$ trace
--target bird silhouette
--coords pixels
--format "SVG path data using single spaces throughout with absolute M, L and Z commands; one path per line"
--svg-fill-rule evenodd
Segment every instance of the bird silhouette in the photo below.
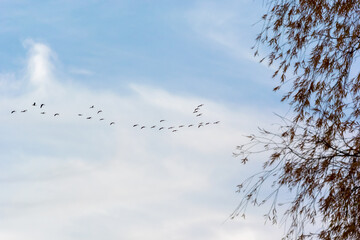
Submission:
M 189 126 L 188 124 L 188 127 L 192 127 L 193 125 L 194 124 L 190 124 Z
M 160 120 L 160 122 L 164 122 L 166 120 Z
M 139 126 L 138 125 L 138 124 L 134 124 L 133 127 Z
M 172 132 L 175 132 L 179 130 L 174 129 L 176 130 L 172 130 Z
M 116 122 L 111 122 L 110 125 L 114 125 L 115 123 Z
M 221 121 L 217 121 L 212 124 L 219 124 L 220 122 Z
M 41 104 L 40 107 L 41 109 L 44 105 L 45 107 L 45 104 Z
M 168 129 L 173 129 L 175 127 L 171 126 L 173 127 L 169 127 Z
M 27 112 L 26 108 L 25 110 L 20 111 L 23 113 Z
M 12 110 L 11 113 L 12 114 L 16 112 L 15 110 Z
M 203 127 L 203 123 L 199 123 L 198 127 L 199 129 L 202 125 Z
M 205 125 L 209 125 L 210 123 L 211 122 L 207 122 L 206 124 L 205 122 Z
M 164 127 L 160 127 L 159 130 L 165 129 L 164 128 Z
M 32 105 L 32 106 L 36 106 L 36 102 L 35 101 Z
M 91 106 L 90 107 L 90 108 L 94 108 L 94 105 L 93 105 Z
M 96 113 L 98 114 L 102 112 L 102 110 L 100 110 Z
M 146 126 L 142 126 L 141 129 L 144 129 L 145 127 Z
M 199 108 L 203 106 L 205 104 L 201 104 L 196 107 Z
M 196 117 L 199 117 L 203 114 L 201 113 L 199 114 L 197 114 Z
M 82 114 L 78 114 L 78 116 L 82 116 Z
M 154 125 L 150 128 L 155 128 L 157 126 L 155 125 Z
M 101 121 L 105 119 L 103 118 L 98 119 Z
M 184 125 L 180 125 L 179 128 L 185 127 L 184 126 Z
M 54 116 L 59 116 L 59 113 L 55 113 Z
M 41 112 L 41 114 L 45 114 L 45 112 Z
M 85 119 L 91 119 L 93 117 L 88 117 Z

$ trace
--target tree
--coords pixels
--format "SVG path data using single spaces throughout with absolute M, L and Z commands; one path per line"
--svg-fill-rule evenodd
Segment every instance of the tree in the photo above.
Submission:
M 263 29 L 256 38 L 255 55 L 258 55 L 259 47 L 264 45 L 272 51 L 260 61 L 268 60 L 270 65 L 278 63 L 278 67 L 272 78 L 279 78 L 279 83 L 273 91 L 286 88 L 282 101 L 289 103 L 294 115 L 290 120 L 284 117 L 277 133 L 262 129 L 259 134 L 249 136 L 250 141 L 246 145 L 238 146 L 234 156 L 240 156 L 245 164 L 257 151 L 253 147 L 261 147 L 259 151 L 267 151 L 270 157 L 266 160 L 260 173 L 252 176 L 239 185 L 238 191 L 245 195 L 231 217 L 235 217 L 244 212 L 248 203 L 259 205 L 272 200 L 270 211 L 266 216 L 275 224 L 278 220 L 278 194 L 281 189 L 289 190 L 293 195 L 292 201 L 284 205 L 286 219 L 291 222 L 284 239 L 360 239 L 360 126 L 359 122 L 360 110 L 360 73 L 356 63 L 360 48 L 360 2 L 353 0 L 269 0 L 268 5 L 268 12 L 262 17 Z M 259 199 L 261 188 L 268 181 L 272 182 L 273 192 L 263 200 Z M 322 228 L 314 232 L 307 230 L 307 226 L 322 223 Z M 288 78 L 290 69 L 294 73 Z

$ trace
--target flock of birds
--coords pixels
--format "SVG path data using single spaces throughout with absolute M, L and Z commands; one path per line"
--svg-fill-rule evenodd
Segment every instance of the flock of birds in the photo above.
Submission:
M 183 124 L 176 126 L 175 125 L 166 127 L 165 124 L 166 120 L 162 118 L 159 122 L 159 124 L 155 125 L 147 126 L 139 124 L 140 123 L 133 124 L 132 128 L 138 128 L 142 130 L 146 128 L 162 130 L 171 130 L 172 132 L 176 132 L 182 128 L 187 128 L 196 127 L 198 128 L 213 124 L 215 124 L 215 125 L 220 123 L 220 121 L 208 122 L 200 122 L 196 124 Z M 78 117 L 83 117 L 87 120 L 96 119 L 96 118 L 100 121 L 105 121 L 105 118 L 102 117 L 101 114 L 103 111 L 100 109 L 96 110 L 94 105 L 93 105 L 88 108 L 95 110 L 94 111 L 95 114 L 96 112 L 96 117 L 89 116 L 85 117 L 85 114 L 81 113 L 77 113 Z M 35 101 L 32 105 L 33 109 L 39 107 L 40 109 L 40 114 L 44 115 L 45 113 L 46 115 L 45 108 L 45 103 L 37 104 Z M 193 111 L 193 113 L 196 118 L 199 118 L 204 114 L 200 111 L 204 104 L 199 104 Z M 55 117 L 59 117 L 60 113 L 56 112 L 51 114 Z M 109 122 L 108 122 L 110 126 L 115 125 L 115 121 L 111 121 Z M 20 111 L 20 113 L 24 113 L 28 112 L 28 109 L 24 109 Z M 18 111 L 17 110 L 13 110 L 9 113 L 14 114 Z

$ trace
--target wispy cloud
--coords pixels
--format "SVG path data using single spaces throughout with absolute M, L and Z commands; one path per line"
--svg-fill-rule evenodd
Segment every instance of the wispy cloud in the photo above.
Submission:
M 27 70 L 23 78 L 33 86 L 17 95 L 0 97 L 0 131 L 3 137 L 0 141 L 0 183 L 2 191 L 0 198 L 0 238 L 17 240 L 26 238 L 39 239 L 142 239 L 265 239 L 270 235 L 258 230 L 263 227 L 262 218 L 247 222 L 228 222 L 222 224 L 236 205 L 237 197 L 234 193 L 235 187 L 244 172 L 237 159 L 231 157 L 232 148 L 243 140 L 240 136 L 264 121 L 266 113 L 244 108 L 233 109 L 210 100 L 191 96 L 176 95 L 163 89 L 139 85 L 130 85 L 128 92 L 120 95 L 112 91 L 95 91 L 79 85 L 58 79 L 56 64 L 51 60 L 56 56 L 47 44 L 29 41 L 28 49 Z M 211 124 L 205 127 L 180 129 L 175 133 L 168 130 L 159 132 L 160 119 L 165 119 L 164 127 L 220 120 L 220 125 Z M 203 116 L 195 117 L 192 112 L 199 103 L 203 103 Z M 43 109 L 32 106 L 32 102 L 45 103 Z M 132 128 L 135 123 L 146 125 L 147 129 Z M 278 229 L 269 227 L 274 234 L 272 239 L 277 239 Z M 0 84 L 4 92 L 9 86 Z M 9 114 L 12 109 L 18 110 L 15 114 Z M 150 125 L 157 125 L 156 129 L 150 129 Z M 27 113 L 19 113 L 23 109 L 27 109 Z M 86 116 L 91 116 L 92 120 L 85 120 Z M 111 120 L 117 123 L 110 127 Z M 61 116 L 54 117 L 57 111 Z M 100 116 L 106 120 L 99 121 Z M 46 110 L 46 114 L 39 113 Z M 102 113 L 96 114 L 101 109 Z

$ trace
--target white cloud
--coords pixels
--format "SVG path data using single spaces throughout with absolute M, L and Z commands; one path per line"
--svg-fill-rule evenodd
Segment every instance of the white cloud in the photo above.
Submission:
M 26 78 L 34 86 L 17 96 L 4 96 L 0 98 L 0 131 L 3 137 L 0 141 L 0 183 L 2 191 L 0 198 L 0 238 L 5 239 L 107 239 L 262 239 L 266 235 L 257 230 L 263 226 L 262 218 L 252 222 L 223 222 L 236 206 L 238 196 L 234 192 L 237 181 L 245 171 L 237 160 L 231 157 L 232 149 L 242 140 L 241 135 L 263 122 L 267 113 L 260 113 L 250 109 L 233 109 L 207 99 L 176 95 L 166 91 L 146 86 L 131 85 L 127 95 L 120 95 L 113 92 L 100 92 L 57 79 L 56 66 L 52 61 L 55 54 L 46 44 L 32 42 L 28 45 L 29 53 Z M 160 119 L 166 119 L 164 126 L 169 126 L 220 120 L 220 124 L 197 128 L 183 128 L 174 133 L 169 130 L 158 130 Z M 203 117 L 195 117 L 192 112 L 194 107 L 203 102 Z M 32 102 L 45 103 L 43 109 L 32 106 Z M 148 126 L 143 130 L 131 126 L 136 123 Z M 12 109 L 18 110 L 15 114 L 9 114 Z M 152 124 L 157 125 L 156 129 L 149 129 Z M 92 116 L 92 120 L 85 120 L 86 116 Z M 3 92 L 8 85 L 1 85 Z M 117 123 L 112 126 L 108 125 L 112 121 Z M 19 112 L 27 108 L 26 114 Z M 96 114 L 100 108 L 103 112 Z M 56 111 L 61 115 L 55 117 Z M 100 116 L 106 120 L 99 121 Z M 84 114 L 79 118 L 78 113 Z

